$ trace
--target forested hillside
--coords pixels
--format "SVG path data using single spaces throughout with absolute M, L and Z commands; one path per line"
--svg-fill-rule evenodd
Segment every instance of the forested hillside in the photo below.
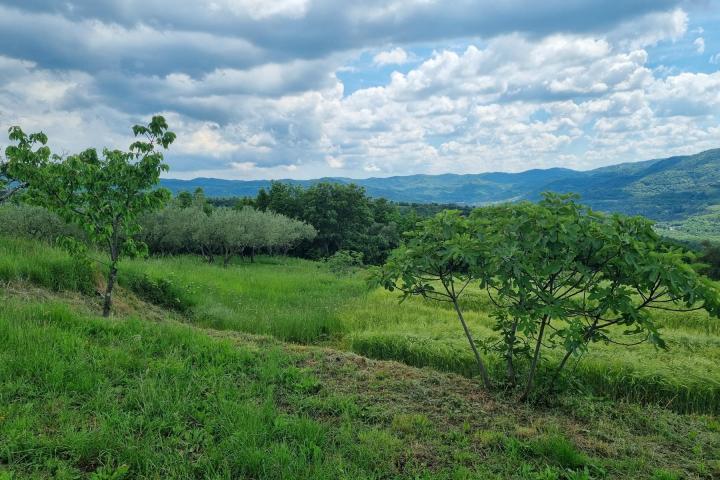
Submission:
M 305 186 L 326 182 L 347 184 L 354 183 L 365 188 L 370 196 L 405 202 L 430 202 L 475 205 L 524 199 L 537 200 L 543 191 L 572 192 L 580 194 L 584 202 L 596 209 L 631 214 L 641 214 L 656 220 L 676 220 L 701 212 L 708 206 L 720 203 L 720 149 L 713 149 L 694 155 L 627 163 L 582 172 L 566 169 L 532 170 L 520 173 L 489 173 L 465 175 L 446 174 L 442 175 L 418 175 L 367 179 L 325 178 L 314 180 L 282 180 L 283 183 Z M 199 178 L 191 180 L 162 179 L 162 185 L 175 192 L 201 187 L 211 197 L 255 196 L 261 188 L 270 188 L 271 181 L 245 181 Z

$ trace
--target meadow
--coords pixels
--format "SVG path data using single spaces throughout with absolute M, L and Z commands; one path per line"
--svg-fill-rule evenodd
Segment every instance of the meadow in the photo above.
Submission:
M 398 361 L 417 367 L 430 367 L 471 377 L 476 373 L 473 357 L 451 306 L 418 298 L 409 298 L 400 305 L 398 295 L 379 289 L 368 290 L 362 270 L 350 275 L 336 275 L 324 268 L 322 263 L 288 258 L 260 257 L 255 263 L 239 260 L 227 268 L 207 264 L 194 256 L 127 261 L 119 281 L 142 295 L 153 289 L 145 287 L 163 279 L 176 290 L 169 294 L 187 305 L 187 322 L 210 328 L 270 335 L 284 341 L 318 344 L 351 351 L 372 358 Z M 720 322 L 704 312 L 659 312 L 654 312 L 669 346 L 668 351 L 660 351 L 648 344 L 627 348 L 597 344 L 574 366 L 574 375 L 578 380 L 577 388 L 587 393 L 643 403 L 657 403 L 678 411 L 720 413 L 720 371 L 715 367 L 720 359 Z M 463 302 L 474 335 L 479 339 L 493 336 L 490 300 L 483 292 L 476 290 L 468 293 Z M 498 375 L 502 374 L 499 359 L 490 356 L 490 368 Z M 548 358 L 550 365 L 558 359 Z
M 323 263 L 282 257 L 257 257 L 255 262 L 237 259 L 226 268 L 189 256 L 128 260 L 120 262 L 119 291 L 112 320 L 98 318 L 102 278 L 97 265 L 76 264 L 64 251 L 38 242 L 4 237 L 0 239 L 0 280 L 3 284 L 0 323 L 0 478 L 458 478 L 578 479 L 611 478 L 712 478 L 720 474 L 720 377 L 715 366 L 720 359 L 720 330 L 718 322 L 700 313 L 662 313 L 658 318 L 669 346 L 667 353 L 646 345 L 628 348 L 598 345 L 576 363 L 568 392 L 540 405 L 517 404 L 500 395 L 484 393 L 474 376 L 472 357 L 452 310 L 418 298 L 399 304 L 397 295 L 366 286 L 362 270 L 338 276 Z M 492 335 L 489 301 L 479 290 L 464 299 L 469 324 L 478 338 Z M 499 375 L 499 359 L 488 358 L 493 375 Z

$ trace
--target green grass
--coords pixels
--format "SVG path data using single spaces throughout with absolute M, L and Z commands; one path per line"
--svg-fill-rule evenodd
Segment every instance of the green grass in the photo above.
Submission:
M 225 268 L 207 263 L 196 257 L 176 257 L 160 259 L 125 261 L 121 264 L 120 284 L 132 286 L 130 279 L 144 275 L 156 279 L 166 279 L 176 287 L 175 291 L 181 302 L 193 307 L 191 317 L 194 324 L 212 328 L 273 335 L 279 339 L 296 342 L 312 342 L 340 335 L 346 330 L 337 313 L 347 299 L 363 295 L 365 291 L 363 283 L 353 278 L 340 278 L 330 272 L 321 263 L 289 258 L 257 257 L 255 263 L 238 261 Z
M 669 351 L 661 351 L 647 344 L 627 348 L 614 345 L 593 344 L 589 351 L 572 369 L 579 389 L 597 395 L 645 403 L 657 403 L 679 411 L 720 412 L 720 372 L 716 367 L 720 359 L 720 336 L 700 332 L 699 330 L 716 331 L 718 320 L 696 314 L 675 313 L 678 318 L 689 316 L 689 329 L 677 328 L 684 323 L 677 318 L 672 329 L 661 317 L 660 322 L 665 324 L 664 335 L 669 347 Z M 348 336 L 347 347 L 361 354 L 376 358 L 397 360 L 420 367 L 426 366 L 470 376 L 477 374 L 473 358 L 453 311 L 421 299 L 408 299 L 400 306 L 395 295 L 385 292 L 375 291 L 363 299 L 358 299 L 348 306 L 344 314 L 349 322 L 356 326 Z M 492 320 L 486 310 L 473 310 L 471 304 L 466 319 L 476 337 L 482 339 L 492 335 Z M 489 355 L 487 359 L 490 371 L 498 376 L 502 374 L 502 367 L 498 358 Z M 550 368 L 558 362 L 560 351 L 548 355 L 545 359 Z M 470 302 L 485 308 L 482 300 L 476 299 Z M 663 312 L 663 318 L 669 315 Z
M 0 478 L 112 479 L 121 478 L 403 479 L 495 479 L 654 478 L 655 473 L 676 469 L 686 478 L 701 478 L 720 472 L 713 459 L 720 451 L 717 421 L 709 417 L 678 416 L 663 410 L 640 411 L 630 406 L 607 406 L 592 399 L 557 410 L 533 410 L 526 406 L 504 405 L 476 395 L 476 383 L 390 364 L 367 365 L 326 350 L 293 351 L 274 341 L 209 336 L 201 329 L 171 322 L 150 322 L 135 318 L 104 319 L 76 311 L 57 301 L 35 301 L 1 297 L 4 305 L 0 318 Z
M 386 432 L 344 424 L 333 426 L 281 409 L 279 397 L 300 401 L 316 389 L 317 380 L 292 365 L 292 357 L 276 347 L 260 352 L 213 339 L 189 327 L 153 324 L 134 319 L 112 321 L 76 315 L 63 305 L 50 303 L 25 305 L 5 299 L 7 303 L 0 316 L 0 379 L 0 472 L 4 466 L 22 478 L 76 478 L 92 473 L 129 470 L 129 478 L 338 478 L 342 476 L 372 478 L 380 467 L 392 473 L 392 459 L 399 449 L 399 442 Z M 364 460 L 373 456 L 383 462 L 379 465 Z
M 181 313 L 184 320 L 200 327 L 269 335 L 285 341 L 329 345 L 373 358 L 401 361 L 409 365 L 457 373 L 470 377 L 475 374 L 474 362 L 454 312 L 445 305 L 414 298 L 399 304 L 397 295 L 380 290 L 367 291 L 361 275 L 339 276 L 332 274 L 323 264 L 296 259 L 260 257 L 256 263 L 238 261 L 226 268 L 206 263 L 194 256 L 125 261 L 120 265 L 120 283 L 146 300 Z M 571 365 L 573 390 L 646 404 L 655 403 L 680 412 L 720 412 L 720 371 L 716 367 L 720 357 L 720 321 L 700 312 L 684 313 L 654 312 L 670 349 L 661 352 L 649 345 L 631 347 L 597 344 L 579 361 Z M 29 242 L 15 241 L 11 255 L 0 255 L 0 265 L 10 262 L 18 268 L 45 270 L 44 261 L 67 266 L 69 261 L 61 252 Z M 469 324 L 478 340 L 493 336 L 490 302 L 482 292 L 470 290 L 462 301 Z M 503 373 L 499 358 L 489 355 L 486 361 L 497 378 Z M 544 360 L 548 369 L 557 363 L 559 352 L 547 354 Z M 29 256 L 40 251 L 46 252 L 41 263 L 30 261 Z M 53 274 L 39 276 L 42 285 L 53 284 Z
M 73 261 L 68 254 L 56 248 L 52 248 L 42 243 L 9 237 L 0 237 L 0 281 L 26 281 L 56 291 L 77 291 L 87 294 L 94 293 L 97 274 L 90 265 Z
M 621 350 L 602 346 L 576 366 L 581 389 L 626 400 L 619 402 L 576 393 L 559 397 L 552 406 L 535 407 L 484 394 L 475 380 L 438 372 L 443 370 L 471 376 L 474 368 L 455 316 L 447 309 L 415 298 L 399 306 L 396 296 L 379 290 L 367 292 L 361 277 L 336 277 L 319 264 L 291 259 L 263 258 L 254 264 L 239 262 L 225 269 L 187 257 L 125 262 L 121 265 L 121 285 L 168 309 L 163 311 L 131 299 L 125 289 L 118 290 L 118 310 L 111 320 L 96 317 L 97 301 L 67 303 L 65 294 L 17 293 L 28 281 L 53 291 L 82 290 L 74 275 L 66 276 L 62 266 L 73 269 L 70 257 L 58 250 L 30 242 L 0 239 L 0 265 L 9 289 L 0 298 L 0 478 L 368 478 L 508 479 L 711 478 L 720 474 L 720 420 L 716 417 L 718 337 L 703 327 L 703 319 L 695 316 L 690 327 L 667 326 L 671 352 L 657 354 L 647 347 Z M 476 291 L 464 301 L 472 328 L 479 337 L 490 335 L 487 299 Z M 394 363 L 379 363 L 336 350 L 324 350 L 328 346 L 434 368 L 421 370 Z M 233 331 L 269 334 L 279 339 L 324 346 L 290 346 L 270 337 L 250 337 Z M 702 415 L 673 413 L 666 405 L 677 411 L 710 412 Z M 88 282 L 98 274 L 89 269 L 84 276 Z

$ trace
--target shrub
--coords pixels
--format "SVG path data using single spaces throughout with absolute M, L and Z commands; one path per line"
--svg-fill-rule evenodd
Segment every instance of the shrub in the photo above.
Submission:
M 363 265 L 363 254 L 359 252 L 347 250 L 340 250 L 326 259 L 326 264 L 331 271 L 337 275 L 344 275 L 355 271 Z
M 53 243 L 64 237 L 70 237 L 80 240 L 83 236 L 80 229 L 63 221 L 59 216 L 42 207 L 32 206 L 24 204 L 10 204 L 0 207 L 0 235 L 35 239 Z
M 172 276 L 164 278 L 154 278 L 147 274 L 134 273 L 121 274 L 120 279 L 120 283 L 144 300 L 153 304 L 183 313 L 186 313 L 196 305 L 196 301 L 193 296 L 194 292 L 194 285 L 185 285 L 174 280 Z

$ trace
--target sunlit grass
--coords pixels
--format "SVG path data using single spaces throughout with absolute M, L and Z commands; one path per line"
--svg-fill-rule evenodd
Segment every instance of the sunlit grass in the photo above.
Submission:
M 258 334 L 269 334 L 283 340 L 298 342 L 312 342 L 340 335 L 345 331 L 345 325 L 336 313 L 347 299 L 364 295 L 365 287 L 362 282 L 352 278 L 338 278 L 318 263 L 296 259 L 284 258 L 257 257 L 254 263 L 237 261 L 227 267 L 209 264 L 196 257 L 177 257 L 174 258 L 126 261 L 121 264 L 120 283 L 129 276 L 147 275 L 154 278 L 166 278 L 175 284 L 181 286 L 179 295 L 185 295 L 193 307 L 190 316 L 193 322 L 199 325 L 217 329 L 234 330 Z
M 65 251 L 51 247 L 39 242 L 9 237 L 0 237 L 0 281 L 26 281 L 56 291 L 77 291 L 88 294 L 94 292 L 95 288 L 96 273 L 89 264 L 75 262 Z
M 186 321 L 201 327 L 270 335 L 285 341 L 328 344 L 374 358 L 398 360 L 413 366 L 427 367 L 474 376 L 475 364 L 454 312 L 446 305 L 413 297 L 400 304 L 397 294 L 378 289 L 368 290 L 361 275 L 337 277 L 320 263 L 288 258 L 259 257 L 255 263 L 238 260 L 226 268 L 207 263 L 196 257 L 183 256 L 171 258 L 140 259 L 121 262 L 120 283 L 150 301 L 181 312 Z M 571 361 L 568 370 L 575 381 L 575 388 L 595 394 L 645 403 L 653 402 L 681 411 L 720 412 L 720 371 L 716 367 L 720 357 L 719 321 L 699 312 L 685 313 L 656 312 L 656 317 L 670 350 L 662 352 L 647 344 L 631 347 L 596 344 L 578 361 Z M 55 289 L 87 289 L 92 275 L 82 270 L 75 274 L 70 258 L 61 251 L 32 242 L 4 239 L 0 247 L 0 280 L 22 279 Z M 463 301 L 468 322 L 476 339 L 482 341 L 494 336 L 491 303 L 483 291 L 469 290 Z M 503 369 L 499 358 L 490 353 L 486 358 L 491 372 L 499 381 Z M 558 360 L 559 352 L 548 354 L 544 360 L 547 372 Z

